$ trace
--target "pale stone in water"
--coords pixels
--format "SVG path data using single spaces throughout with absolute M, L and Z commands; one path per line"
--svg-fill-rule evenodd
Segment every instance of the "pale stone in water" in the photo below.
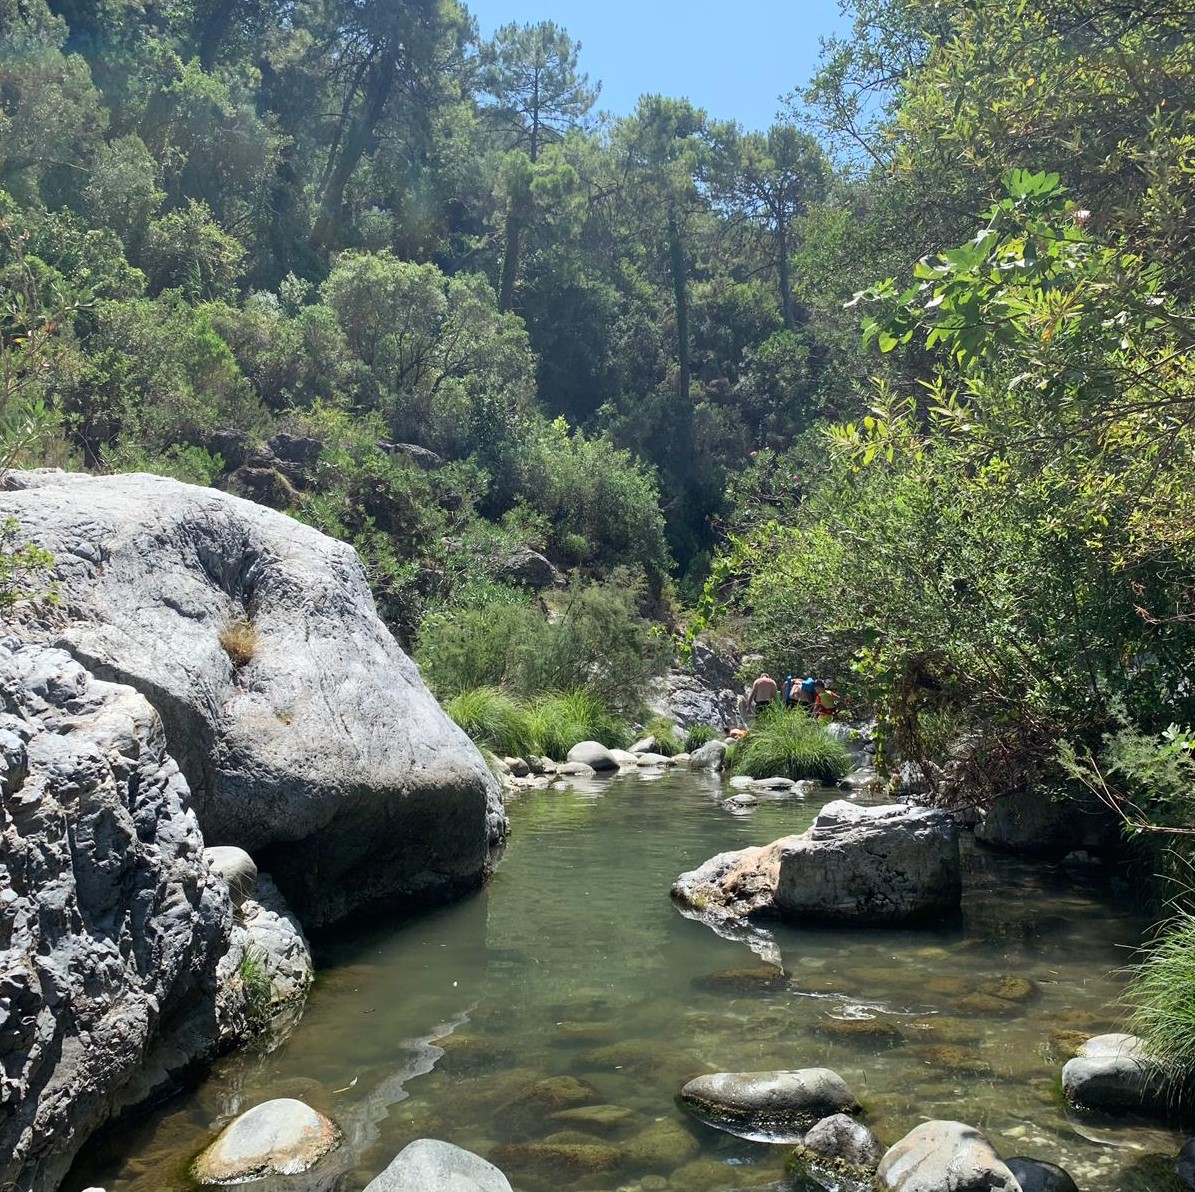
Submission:
M 930 1121 L 917 1126 L 885 1153 L 878 1166 L 877 1179 L 879 1187 L 886 1192 L 972 1192 L 1020 1192 L 1019 1184 L 985 1135 L 974 1127 L 951 1121 Z
M 420 1139 L 406 1146 L 386 1169 L 366 1186 L 365 1192 L 512 1192 L 510 1183 L 500 1169 L 477 1155 L 447 1142 L 431 1139 Z
M 570 749 L 567 756 L 567 763 L 584 763 L 596 771 L 615 770 L 619 768 L 619 763 L 608 748 L 598 742 L 590 740 L 579 742 Z
M 196 1160 L 194 1173 L 199 1182 L 206 1184 L 242 1182 L 273 1175 L 293 1175 L 309 1170 L 341 1141 L 341 1132 L 333 1121 L 300 1101 L 282 1098 L 260 1104 L 235 1119 Z

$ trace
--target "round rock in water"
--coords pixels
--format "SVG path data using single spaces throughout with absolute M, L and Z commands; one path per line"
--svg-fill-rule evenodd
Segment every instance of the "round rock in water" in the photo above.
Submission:
M 727 747 L 724 741 L 715 739 L 708 742 L 691 753 L 689 763 L 692 770 L 722 770 Z
M 1007 1166 L 1016 1178 L 1023 1192 L 1079 1192 L 1077 1185 L 1066 1171 L 1052 1163 L 1024 1158 L 1016 1157 L 1007 1160 Z
M 1141 1039 L 1129 1034 L 1112 1033 L 1093 1037 L 1080 1047 L 1078 1054 L 1064 1066 L 1062 1077 L 1063 1094 L 1070 1103 L 1084 1108 L 1109 1112 L 1140 1111 L 1166 1112 L 1169 1105 L 1165 1075 L 1159 1064 L 1146 1053 Z
M 929 1121 L 915 1128 L 885 1153 L 877 1170 L 878 1187 L 885 1192 L 1003 1192 L 1022 1192 L 1019 1183 L 984 1134 L 974 1127 L 951 1121 Z
M 292 1175 L 308 1171 L 325 1155 L 339 1145 L 342 1135 L 336 1124 L 301 1101 L 285 1098 L 267 1101 L 236 1118 L 195 1162 L 194 1174 L 201 1184 L 222 1184 L 244 1182 L 273 1175 Z
M 812 1124 L 833 1113 L 858 1111 L 860 1107 L 853 1093 L 839 1075 L 825 1067 L 798 1070 L 745 1073 L 720 1073 L 698 1077 L 685 1085 L 677 1096 L 681 1106 L 707 1124 L 744 1138 L 777 1142 L 799 1142 Z
M 513 1192 L 510 1183 L 498 1168 L 473 1153 L 446 1142 L 429 1139 L 420 1139 L 408 1145 L 381 1174 L 367 1185 L 365 1192 Z
M 874 1135 L 867 1127 L 845 1114 L 835 1114 L 816 1123 L 805 1136 L 803 1145 L 807 1151 L 821 1158 L 840 1161 L 856 1168 L 875 1168 L 883 1153 L 883 1149 Z
M 596 771 L 618 770 L 619 766 L 618 761 L 607 747 L 595 741 L 583 741 L 573 746 L 569 751 L 566 760 L 570 763 L 581 763 L 589 766 Z

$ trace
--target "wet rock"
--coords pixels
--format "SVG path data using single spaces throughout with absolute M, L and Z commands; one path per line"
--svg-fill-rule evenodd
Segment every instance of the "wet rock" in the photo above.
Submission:
M 1069 852 L 1094 848 L 1098 851 L 1116 851 L 1120 845 L 1121 827 L 1118 817 L 1094 799 L 1054 799 L 1047 793 L 1031 791 L 1003 796 L 994 802 L 975 831 L 975 838 L 984 844 L 1007 851 L 1032 855 L 1062 856 Z
M 819 1034 L 827 1037 L 845 1040 L 867 1040 L 877 1045 L 892 1046 L 902 1043 L 905 1039 L 904 1032 L 895 1024 L 885 1019 L 823 1018 L 818 1021 L 814 1029 Z
M 531 773 L 535 775 L 551 775 L 556 773 L 558 765 L 553 759 L 533 755 L 528 757 L 527 762 Z
M 691 984 L 698 989 L 730 994 L 766 993 L 786 987 L 787 979 L 784 970 L 772 965 L 758 965 L 760 966 L 726 969 L 694 978 Z
M 567 757 L 567 762 L 586 764 L 596 771 L 610 771 L 619 769 L 619 763 L 607 747 L 595 741 L 585 741 L 573 746 L 569 751 Z
M 498 1116 L 509 1128 L 521 1132 L 532 1132 L 546 1119 L 558 1112 L 570 1108 L 597 1103 L 602 1099 L 591 1084 L 572 1076 L 556 1076 L 539 1080 L 513 1099 L 501 1109 Z
M 657 740 L 655 736 L 650 734 L 634 742 L 630 747 L 630 752 L 637 755 L 652 752 L 655 748 L 657 744 Z
M 637 755 L 637 765 L 641 768 L 660 768 L 672 766 L 675 759 L 661 754 L 649 752 L 639 752 Z
M 687 1083 L 680 1091 L 678 1099 L 682 1107 L 706 1123 L 741 1137 L 774 1141 L 797 1140 L 815 1122 L 833 1113 L 859 1111 L 858 1102 L 842 1078 L 826 1067 L 795 1070 L 748 1073 L 720 1073 L 699 1077 Z
M 1094 1037 L 1081 1047 L 1077 1056 L 1067 1062 L 1063 1069 L 1062 1082 L 1064 1096 L 1072 1104 L 1089 1109 L 1116 1112 L 1140 1110 L 1164 1114 L 1169 1106 L 1167 1084 L 1161 1067 L 1146 1054 L 1142 1041 L 1134 1035 L 1113 1033 Z
M 806 1134 L 802 1143 L 805 1150 L 823 1159 L 839 1161 L 856 1168 L 875 1168 L 884 1152 L 882 1146 L 866 1126 L 845 1114 L 835 1114 L 818 1121 Z
M 701 1149 L 699 1142 L 682 1122 L 672 1119 L 664 1119 L 651 1124 L 624 1144 L 624 1153 L 628 1163 L 638 1169 L 671 1172 L 697 1157 Z
M 1010 975 L 1006 975 L 983 981 L 978 987 L 979 993 L 1014 1002 L 1026 1002 L 1036 997 L 1039 991 L 1035 983 L 1023 977 Z
M 1019 1183 L 1022 1192 L 1079 1192 L 1077 1185 L 1066 1171 L 1052 1163 L 1030 1159 L 1015 1157 L 1007 1160 L 1007 1166 Z
M 490 1158 L 499 1168 L 512 1174 L 540 1180 L 555 1188 L 561 1181 L 570 1182 L 616 1170 L 625 1164 L 623 1152 L 612 1145 L 590 1139 L 583 1143 L 562 1143 L 540 1142 L 500 1145 L 491 1152 Z
M 620 1133 L 638 1120 L 638 1114 L 630 1108 L 612 1104 L 599 1104 L 582 1106 L 560 1111 L 550 1115 L 550 1120 L 554 1123 L 595 1134 L 608 1135 Z
M 723 806 L 729 810 L 736 811 L 749 810 L 759 806 L 759 800 L 755 796 L 745 792 L 742 792 L 727 799 L 723 802 Z
M 204 1184 L 221 1184 L 251 1181 L 273 1175 L 294 1175 L 310 1170 L 325 1155 L 339 1145 L 342 1135 L 334 1122 L 300 1101 L 284 1098 L 262 1103 L 236 1118 L 197 1159 L 193 1169 L 196 1180 Z
M 955 1007 L 959 1013 L 979 1018 L 988 1018 L 1011 1017 L 1024 1012 L 1024 1008 L 1020 1003 L 989 994 L 976 992 L 958 1000 Z
M 952 1044 L 942 1043 L 912 1049 L 912 1054 L 930 1066 L 972 1076 L 991 1076 L 993 1072 L 991 1065 L 983 1059 L 971 1048 Z
M 880 1188 L 887 1192 L 1020 1192 L 1017 1181 L 984 1134 L 973 1127 L 951 1121 L 930 1121 L 917 1126 L 885 1153 L 878 1166 L 877 1181 Z
M 616 749 L 610 749 L 610 754 L 618 764 L 619 768 L 628 767 L 632 767 L 638 765 L 638 755 L 633 753 L 628 750 Z
M 689 767 L 694 770 L 709 770 L 718 771 L 723 768 L 727 746 L 724 741 L 715 739 L 707 742 L 691 753 L 689 760 Z
M 379 617 L 360 561 L 351 547 L 270 509 L 215 490 L 142 474 L 105 476 L 41 471 L 9 474 L 0 497 L 0 516 L 15 515 L 29 538 L 53 554 L 63 609 L 55 638 L 80 662 L 145 694 L 163 719 L 168 745 L 189 782 L 193 807 L 208 843 L 243 847 L 276 881 L 307 928 L 329 925 L 355 912 L 437 900 L 477 886 L 488 871 L 490 847 L 505 831 L 500 788 L 472 743 L 446 716 Z M 240 622 L 250 627 L 234 650 L 226 631 Z
M 1087 1032 L 1060 1028 L 1051 1030 L 1048 1037 L 1051 1050 L 1058 1059 L 1068 1060 L 1078 1055 L 1090 1036 Z
M 497 1167 L 471 1152 L 446 1142 L 430 1139 L 421 1139 L 407 1145 L 385 1170 L 366 1186 L 365 1192 L 512 1192 L 510 1183 Z
M 558 776 L 567 777 L 593 777 L 597 771 L 591 766 L 586 763 L 575 761 L 569 761 L 558 765 L 555 772 Z
M 502 759 L 513 776 L 517 778 L 525 778 L 529 776 L 531 772 L 528 762 L 522 758 L 516 757 L 506 757 Z
M 437 1069 L 460 1074 L 476 1074 L 495 1071 L 511 1065 L 516 1057 L 514 1052 L 503 1047 L 492 1039 L 459 1032 L 433 1040 L 434 1045 L 445 1052 L 436 1062 Z

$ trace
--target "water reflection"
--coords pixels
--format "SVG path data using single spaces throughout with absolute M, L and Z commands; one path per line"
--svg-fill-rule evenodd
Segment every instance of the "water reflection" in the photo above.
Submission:
M 189 1189 L 186 1165 L 225 1120 L 268 1096 L 297 1096 L 337 1119 L 348 1139 L 333 1179 L 288 1178 L 287 1192 L 358 1192 L 407 1143 L 420 1135 L 443 1138 L 495 1159 L 521 1192 L 611 1192 L 615 1189 L 717 1192 L 777 1185 L 787 1149 L 732 1138 L 688 1120 L 672 1104 L 680 1084 L 703 1072 L 826 1065 L 840 1072 L 867 1106 L 874 1131 L 889 1143 L 929 1116 L 965 1120 L 988 1130 L 1001 1153 L 1033 1155 L 1063 1164 L 1092 1192 L 1113 1192 L 1131 1142 L 1154 1149 L 1171 1135 L 1073 1124 L 1056 1102 L 1055 1079 L 1075 1039 L 1114 1026 L 1115 974 L 1143 925 L 1095 888 L 1076 889 L 1053 869 L 968 849 L 964 911 L 958 922 L 937 930 L 831 931 L 783 927 L 719 934 L 680 913 L 667 896 L 672 879 L 716 853 L 802 831 L 831 791 L 761 798 L 747 816 L 722 804 L 729 792 L 714 776 L 657 772 L 525 793 L 511 805 L 513 836 L 493 884 L 468 901 L 413 921 L 346 935 L 329 944 L 304 1019 L 282 1047 L 267 1055 L 233 1057 L 218 1064 L 200 1087 L 86 1156 L 65 1188 L 70 1192 L 98 1182 L 112 1192 Z

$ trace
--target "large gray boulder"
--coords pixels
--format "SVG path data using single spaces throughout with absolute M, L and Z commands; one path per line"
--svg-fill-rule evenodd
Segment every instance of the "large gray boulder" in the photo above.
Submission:
M 1090 850 L 1101 853 L 1118 851 L 1122 842 L 1122 826 L 1118 817 L 1096 799 L 1059 798 L 1046 791 L 1030 790 L 1001 796 L 988 808 L 975 830 L 975 838 L 988 846 L 1005 851 L 1030 855 L 1061 856 L 1076 850 Z
M 824 922 L 881 925 L 957 913 L 962 892 L 957 824 L 947 812 L 902 805 L 864 807 L 838 800 L 823 807 L 811 828 L 803 835 L 786 837 L 762 847 L 720 854 L 697 869 L 681 875 L 672 888 L 673 896 L 712 923 L 725 923 L 758 914 Z
M 1093 1037 L 1080 1047 L 1078 1054 L 1065 1064 L 1062 1075 L 1062 1088 L 1067 1101 L 1082 1108 L 1109 1112 L 1142 1111 L 1166 1113 L 1170 1100 L 1166 1075 L 1160 1064 L 1149 1056 L 1139 1038 L 1131 1034 L 1112 1033 Z
M 619 762 L 610 749 L 596 741 L 583 741 L 573 746 L 567 753 L 566 763 L 579 763 L 589 766 L 595 771 L 615 771 L 619 769 Z
M 49 1192 L 58 1186 L 79 1147 L 138 1079 L 147 1050 L 174 1033 L 177 1022 L 197 1015 L 209 1023 L 196 1045 L 209 1048 L 216 1036 L 216 970 L 232 929 L 232 909 L 224 885 L 208 871 L 198 822 L 188 807 L 186 782 L 168 753 L 162 723 L 147 701 L 131 688 L 98 681 L 63 652 L 6 638 L 0 644 L 0 991 L 0 1186 L 22 1192 Z M 180 1061 L 197 1058 L 192 1049 Z
M 1079 1192 L 1078 1186 L 1065 1170 L 1052 1163 L 1026 1158 L 1015 1157 L 1007 1159 L 1007 1166 L 1017 1180 L 1022 1192 Z
M 385 1170 L 366 1186 L 365 1192 L 512 1192 L 510 1183 L 498 1168 L 473 1153 L 446 1142 L 429 1139 L 419 1139 L 405 1147 Z
M 54 554 L 64 617 L 54 639 L 100 677 L 128 683 L 144 694 L 163 718 L 169 743 L 187 778 L 207 844 L 245 848 L 272 875 L 308 928 L 329 924 L 353 912 L 437 899 L 476 885 L 486 872 L 489 847 L 505 830 L 499 788 L 476 749 L 440 708 L 376 613 L 361 564 L 351 548 L 277 512 L 223 493 L 144 475 L 101 477 L 48 471 L 10 474 L 0 500 L 0 515 L 17 517 L 24 534 Z M 239 625 L 239 642 L 227 633 Z
M 916 1127 L 885 1153 L 878 1166 L 877 1181 L 882 1192 L 1021 1192 L 1019 1183 L 983 1133 L 971 1126 L 951 1121 L 929 1121 Z
M 742 706 L 742 687 L 736 676 L 738 660 L 721 654 L 703 642 L 695 642 L 687 667 L 672 670 L 654 683 L 647 702 L 652 710 L 674 721 L 681 730 L 700 725 L 721 726 L 724 730 L 746 727 Z
M 709 1125 L 743 1137 L 774 1142 L 799 1141 L 807 1130 L 828 1115 L 858 1111 L 860 1107 L 853 1093 L 839 1075 L 826 1067 L 794 1070 L 741 1073 L 719 1073 L 697 1077 L 685 1084 L 678 1095 L 679 1105 Z
M 710 770 L 719 771 L 723 768 L 727 746 L 725 741 L 715 739 L 707 742 L 691 753 L 689 764 L 692 770 Z

